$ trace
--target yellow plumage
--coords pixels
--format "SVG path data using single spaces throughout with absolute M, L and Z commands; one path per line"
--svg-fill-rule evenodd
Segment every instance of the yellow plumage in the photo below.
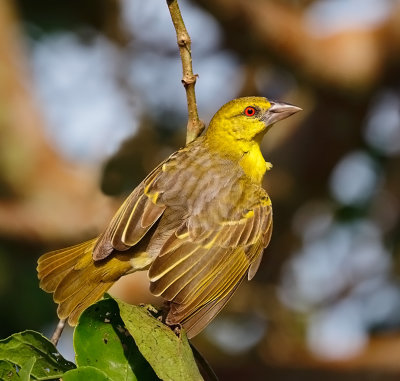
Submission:
M 38 263 L 38 275 L 43 289 L 54 294 L 54 301 L 59 304 L 58 311 L 59 318 L 68 318 L 70 325 L 75 325 L 82 311 L 97 300 L 122 276 L 135 271 L 149 270 L 150 290 L 155 295 L 159 295 L 169 302 L 170 309 L 166 319 L 167 324 L 182 324 L 191 338 L 202 330 L 222 308 L 245 277 L 251 279 L 255 274 L 261 261 L 263 249 L 268 245 L 272 230 L 272 205 L 266 192 L 261 186 L 262 178 L 271 165 L 263 159 L 259 144 L 267 129 L 274 123 L 300 110 L 294 106 L 269 101 L 260 97 L 248 97 L 234 100 L 223 106 L 214 116 L 206 133 L 182 149 L 173 154 L 150 173 L 123 203 L 106 229 L 98 238 L 72 247 L 51 252 L 40 257 Z

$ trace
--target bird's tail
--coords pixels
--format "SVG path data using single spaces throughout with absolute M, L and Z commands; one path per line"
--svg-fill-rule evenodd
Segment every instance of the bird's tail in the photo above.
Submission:
M 97 239 L 96 238 L 89 241 L 67 248 L 50 252 L 41 256 L 38 261 L 37 271 L 40 282 L 40 287 L 45 291 L 53 294 L 54 301 L 59 304 L 57 312 L 60 319 L 68 318 L 69 325 L 76 325 L 80 314 L 89 306 L 101 298 L 106 291 L 123 275 L 131 270 L 130 258 L 128 255 L 118 254 L 100 261 L 94 261 L 92 258 L 92 252 Z

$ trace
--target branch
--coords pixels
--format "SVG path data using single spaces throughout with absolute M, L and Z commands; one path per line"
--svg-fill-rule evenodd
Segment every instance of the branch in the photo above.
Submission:
M 182 82 L 186 92 L 188 112 L 188 118 L 186 144 L 188 144 L 201 134 L 205 127 L 203 122 L 199 118 L 197 108 L 195 92 L 195 86 L 197 75 L 193 75 L 191 51 L 191 40 L 184 23 L 177 0 L 167 0 L 167 4 L 169 9 L 174 27 L 176 31 L 178 45 L 181 58 L 183 75 Z
M 64 327 L 65 327 L 66 319 L 60 319 L 56 328 L 52 336 L 51 341 L 56 347 L 63 331 Z

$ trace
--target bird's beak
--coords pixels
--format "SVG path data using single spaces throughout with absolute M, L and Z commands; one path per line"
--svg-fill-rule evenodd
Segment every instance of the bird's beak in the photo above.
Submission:
M 292 115 L 302 110 L 301 108 L 293 105 L 281 102 L 277 102 L 271 101 L 271 106 L 268 110 L 265 116 L 266 127 L 267 126 L 271 125 Z

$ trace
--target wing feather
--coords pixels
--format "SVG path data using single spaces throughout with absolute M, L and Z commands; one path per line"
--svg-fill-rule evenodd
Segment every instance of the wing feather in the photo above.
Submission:
M 201 248 L 201 247 L 193 245 L 194 247 L 193 252 L 181 262 L 177 264 L 174 268 L 170 270 L 168 277 L 162 277 L 159 282 L 152 284 L 151 291 L 154 295 L 166 297 L 168 299 L 172 299 L 182 286 L 184 284 L 202 269 L 201 264 L 204 263 L 204 256 L 207 255 L 207 250 Z M 178 290 L 174 292 L 174 284 L 178 284 Z
M 235 286 L 228 295 L 221 299 L 215 300 L 203 306 L 197 311 L 182 322 L 182 324 L 189 338 L 191 338 L 195 336 L 205 328 L 209 323 L 220 311 L 226 304 L 242 281 L 243 277 Z
M 125 251 L 137 244 L 162 215 L 166 207 L 162 204 L 157 203 L 157 198 L 148 191 L 151 186 L 162 172 L 163 162 L 158 167 L 154 169 L 138 187 L 132 192 L 121 206 L 111 221 L 107 229 L 99 238 L 93 250 L 93 259 L 96 261 L 107 258 L 114 250 L 121 251 Z
M 168 324 L 175 324 L 182 323 L 184 327 L 188 329 L 190 334 L 194 335 L 204 327 L 216 315 L 229 299 L 238 285 L 247 274 L 249 278 L 253 277 L 260 263 L 263 249 L 269 241 L 272 227 L 272 209 L 269 203 L 260 203 L 238 212 L 229 220 L 225 220 L 207 230 L 189 218 L 177 228 L 166 238 L 158 256 L 150 267 L 149 275 L 151 282 L 151 292 L 171 302 L 171 308 L 167 318 Z
M 248 262 L 244 255 L 235 263 L 231 263 L 227 262 L 223 267 L 217 276 L 210 277 L 196 289 L 192 290 L 186 303 L 180 304 L 175 304 L 175 309 L 168 314 L 167 321 L 173 324 L 176 324 L 176 322 L 183 321 L 209 302 L 223 298 L 230 293 L 238 282 L 246 273 L 248 266 Z
M 147 229 L 153 225 L 159 218 L 165 210 L 165 206 L 161 206 L 156 204 L 151 200 L 147 200 L 143 213 L 141 221 L 141 226 L 143 229 Z
M 222 262 L 226 261 L 229 257 L 229 251 L 219 248 L 219 250 L 215 250 L 214 263 L 210 265 L 208 261 L 204 261 L 204 263 L 200 263 L 196 265 L 196 270 L 192 272 L 190 277 L 185 278 L 182 282 L 178 280 L 173 284 L 173 288 L 169 289 L 169 293 L 166 292 L 164 297 L 168 300 L 173 300 L 177 303 L 184 304 L 190 297 L 192 293 L 193 289 L 198 287 L 206 280 L 217 273 L 220 266 Z M 210 266 L 214 266 L 214 270 L 210 272 Z
M 198 249 L 198 246 L 194 245 L 190 242 L 186 242 L 174 250 L 169 252 L 161 257 L 156 258 L 157 263 L 157 267 L 152 265 L 149 271 L 149 277 L 152 281 L 156 281 L 168 274 L 168 277 L 171 277 L 171 271 L 179 264 L 184 262 L 189 257 Z

